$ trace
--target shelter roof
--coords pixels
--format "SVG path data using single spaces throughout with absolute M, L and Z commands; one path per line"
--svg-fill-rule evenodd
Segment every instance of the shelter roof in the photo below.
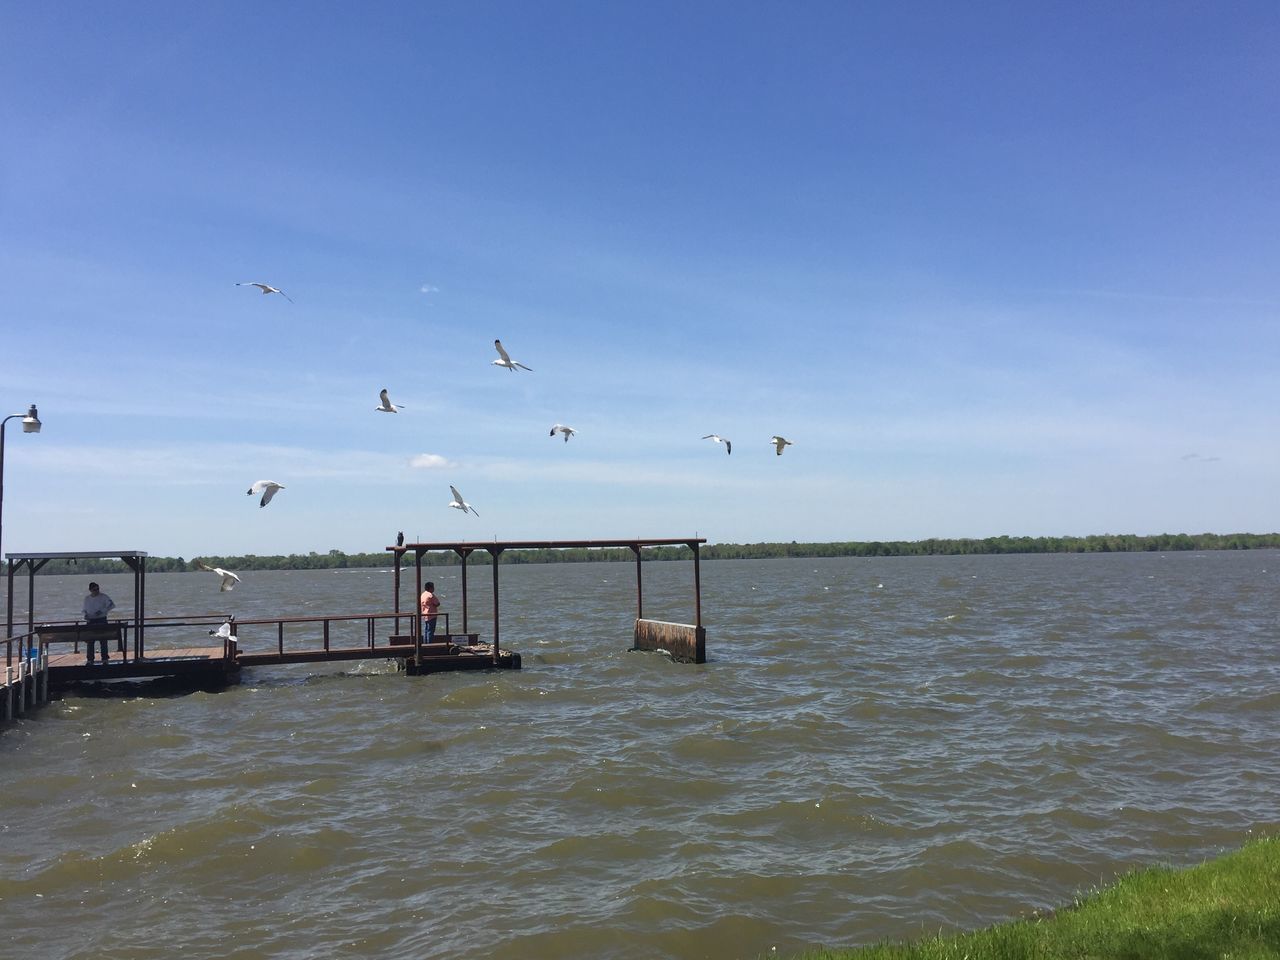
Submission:
M 6 559 L 13 561 L 34 560 L 77 559 L 110 559 L 145 558 L 149 555 L 146 551 L 129 550 L 108 550 L 104 551 L 55 551 L 33 552 L 13 552 L 5 554 Z
M 706 538 L 694 537 L 678 537 L 674 538 L 644 538 L 568 540 L 454 541 L 407 543 L 402 546 L 386 547 L 390 551 L 464 550 L 469 551 L 481 550 L 593 548 L 639 547 L 673 545 L 691 546 L 706 543 Z

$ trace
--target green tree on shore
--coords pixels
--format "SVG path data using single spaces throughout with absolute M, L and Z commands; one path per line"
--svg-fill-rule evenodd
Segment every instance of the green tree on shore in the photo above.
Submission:
M 703 559 L 753 559 L 847 557 L 887 557 L 1001 554 L 1155 552 L 1280 549 L 1280 533 L 1184 534 L 1140 535 L 1128 534 L 1040 537 L 1002 535 L 983 539 L 963 538 L 948 539 L 932 538 L 918 541 L 774 542 L 705 545 L 699 553 Z M 207 564 L 235 570 L 293 570 L 391 567 L 392 555 L 385 551 L 349 554 L 334 548 L 324 553 L 200 557 Z M 630 548 L 566 548 L 556 549 L 507 550 L 500 557 L 503 564 L 540 563 L 613 562 L 634 561 Z M 63 560 L 46 563 L 40 574 L 89 574 L 127 572 L 125 564 L 110 560 Z M 150 572 L 176 572 L 197 569 L 182 557 L 148 557 L 147 567 Z M 642 556 L 647 560 L 682 560 L 693 556 L 687 547 L 677 545 L 645 548 Z M 424 554 L 423 564 L 429 566 L 457 564 L 457 556 L 448 550 Z M 489 553 L 477 549 L 468 562 L 483 566 L 492 562 Z

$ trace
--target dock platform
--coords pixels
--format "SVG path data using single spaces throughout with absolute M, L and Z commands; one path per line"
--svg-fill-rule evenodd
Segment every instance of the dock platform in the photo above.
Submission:
M 6 719 L 47 701 L 49 691 L 78 684 L 168 678 L 208 689 L 234 682 L 244 667 L 370 660 L 396 660 L 408 675 L 468 670 L 521 669 L 521 656 L 500 644 L 500 559 L 505 550 L 560 550 L 630 548 L 635 560 L 636 615 L 632 650 L 662 650 L 674 659 L 704 664 L 706 658 L 701 609 L 699 550 L 705 538 L 402 543 L 390 548 L 393 608 L 390 612 L 238 620 L 231 612 L 148 618 L 145 614 L 147 552 L 133 550 L 24 553 L 7 553 L 7 604 L 3 698 Z M 133 615 L 102 622 L 71 620 L 34 623 L 36 573 L 51 560 L 119 559 L 133 572 Z M 641 559 L 645 548 L 674 545 L 689 548 L 693 571 L 693 624 L 671 623 L 645 618 Z M 454 554 L 460 565 L 460 630 L 454 631 L 449 611 L 436 614 L 434 642 L 422 642 L 423 620 L 417 606 L 424 587 L 424 557 L 437 552 Z M 488 555 L 492 585 L 491 637 L 484 642 L 469 629 L 468 560 L 477 553 Z M 26 570 L 26 630 L 14 626 L 15 575 Z M 400 605 L 405 560 L 413 562 L 414 604 L 407 610 Z M 110 659 L 89 664 L 87 652 L 104 644 Z

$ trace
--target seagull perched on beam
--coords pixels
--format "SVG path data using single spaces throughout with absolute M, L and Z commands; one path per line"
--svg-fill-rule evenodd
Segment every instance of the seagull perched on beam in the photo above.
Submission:
M 194 562 L 198 569 L 218 575 L 221 579 L 219 588 L 220 592 L 227 592 L 233 590 L 236 584 L 240 583 L 240 578 L 234 572 L 217 567 L 210 567 L 197 558 Z
M 260 507 L 265 507 L 272 499 L 277 491 L 284 488 L 284 486 L 274 481 L 266 480 L 258 480 L 245 492 L 250 496 L 261 493 Z
M 383 388 L 380 392 L 380 396 L 381 404 L 374 410 L 381 412 L 397 413 L 401 409 L 403 405 L 398 405 L 394 404 L 390 401 L 387 389 Z
M 501 359 L 492 361 L 492 364 L 504 367 L 513 372 L 518 368 L 532 372 L 532 369 L 519 362 L 515 361 L 511 359 L 499 340 L 495 338 L 494 345 Z
M 265 283 L 259 282 L 237 282 L 236 285 L 241 286 L 250 286 L 258 288 L 263 295 L 275 293 L 279 294 L 287 300 L 292 303 L 292 299 L 280 289 Z
M 705 435 L 702 439 L 710 439 L 714 441 L 725 445 L 727 454 L 731 454 L 732 445 L 730 441 L 715 434 Z
M 792 444 L 793 443 L 780 436 L 775 435 L 770 438 L 770 442 L 775 445 L 776 451 L 776 455 L 780 456 L 783 452 L 784 447 Z
M 478 517 L 478 513 L 470 504 L 465 501 L 455 486 L 450 485 L 450 489 L 453 495 L 453 499 L 448 506 L 458 509 L 465 513 L 469 511 Z
M 551 429 L 549 435 L 553 438 L 557 432 L 563 433 L 563 441 L 567 443 L 571 436 L 575 435 L 576 431 L 570 426 L 557 423 Z

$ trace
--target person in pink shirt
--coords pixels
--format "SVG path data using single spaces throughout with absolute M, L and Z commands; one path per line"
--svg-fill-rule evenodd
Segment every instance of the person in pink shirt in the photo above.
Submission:
M 433 641 L 436 625 L 437 613 L 440 602 L 434 591 L 435 586 L 433 582 L 428 581 L 420 597 L 420 611 L 423 618 L 422 638 L 424 643 L 429 643 Z

